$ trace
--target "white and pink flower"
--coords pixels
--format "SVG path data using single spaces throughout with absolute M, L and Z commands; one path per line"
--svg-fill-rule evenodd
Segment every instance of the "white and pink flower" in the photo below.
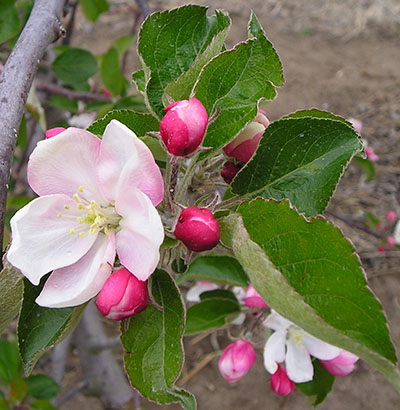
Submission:
M 351 373 L 355 368 L 355 364 L 359 359 L 357 356 L 349 352 L 342 350 L 339 356 L 333 359 L 329 360 L 321 360 L 321 363 L 327 371 L 335 376 L 342 377 L 347 375 Z
M 110 275 L 117 254 L 121 264 L 140 280 L 147 280 L 157 266 L 159 258 L 159 249 L 164 237 L 162 222 L 155 207 L 162 201 L 164 188 L 161 173 L 149 149 L 129 128 L 114 119 L 107 127 L 102 139 L 82 129 L 70 128 L 49 139 L 39 142 L 30 158 L 28 166 L 28 181 L 31 187 L 40 197 L 34 200 L 15 214 L 11 221 L 12 243 L 7 255 L 9 262 L 19 269 L 34 285 L 38 285 L 42 277 L 53 270 L 36 301 L 39 305 L 49 307 L 63 307 L 79 305 L 91 299 L 99 292 Z

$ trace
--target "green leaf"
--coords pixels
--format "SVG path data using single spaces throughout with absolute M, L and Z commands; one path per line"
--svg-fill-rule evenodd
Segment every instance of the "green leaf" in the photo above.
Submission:
M 233 49 L 222 53 L 213 59 L 205 66 L 195 87 L 194 94 L 204 105 L 210 117 L 220 110 L 217 119 L 208 126 L 202 145 L 213 149 L 201 154 L 201 159 L 207 157 L 228 143 L 256 116 L 258 103 L 263 99 L 272 100 L 276 94 L 275 88 L 283 84 L 282 67 L 278 56 L 271 44 L 266 38 L 253 13 L 250 23 L 251 34 L 254 38 L 239 44 Z
M 5 400 L 5 393 L 4 395 L 3 391 L 0 390 L 0 400 Z M 1 405 L 0 407 L 1 409 Z
M 373 162 L 371 160 L 358 157 L 354 157 L 353 159 L 353 163 L 354 163 L 363 171 L 366 176 L 366 182 L 370 182 L 374 179 L 375 175 L 375 166 Z
M 54 95 L 47 100 L 46 100 L 45 104 L 55 107 L 60 109 L 69 111 L 73 113 L 77 113 L 79 112 L 78 103 L 76 100 L 73 100 L 63 96 L 59 95 Z
M 19 270 L 14 268 L 7 260 L 4 256 L 3 261 L 4 267 L 0 274 L 0 334 L 15 317 L 18 313 L 22 302 L 23 292 L 23 277 Z
M 84 13 L 87 19 L 93 22 L 95 22 L 101 13 L 105 12 L 109 10 L 109 5 L 107 1 L 105 0 L 78 0 L 81 5 Z
M 32 409 L 41 410 L 58 410 L 47 400 L 35 400 L 34 402 L 30 404 L 30 408 Z
M 228 256 L 210 254 L 198 257 L 189 265 L 187 272 L 177 277 L 177 284 L 190 280 L 199 281 L 208 281 L 223 285 L 248 287 L 248 278 L 240 264 L 235 258 Z
M 222 298 L 233 301 L 234 302 L 238 304 L 239 303 L 236 296 L 235 295 L 232 291 L 224 289 L 214 289 L 216 290 L 205 291 L 200 294 L 200 299 L 201 301 L 212 298 Z
M 6 0 L 0 0 L 0 44 L 5 42 L 16 35 L 19 30 L 19 20 L 18 13 L 14 5 L 14 1 Z
M 7 400 L 1 399 L 0 400 L 0 410 L 11 410 L 11 408 Z
M 86 83 L 88 79 L 94 75 L 99 69 L 96 58 L 89 51 L 77 48 L 69 48 L 59 55 L 58 55 L 52 64 L 52 69 L 56 77 L 60 80 L 66 83 L 80 88 L 81 84 Z
M 18 376 L 20 371 L 21 365 L 20 356 L 19 358 L 18 349 L 16 343 L 12 343 L 3 337 L 0 341 L 0 380 L 7 384 L 11 384 L 12 380 Z
M 143 93 L 145 92 L 146 82 L 145 77 L 144 70 L 140 70 L 138 71 L 133 73 L 132 76 L 132 80 L 135 84 L 139 92 Z
M 40 286 L 33 286 L 28 280 L 24 279 L 24 297 L 18 324 L 18 339 L 19 349 L 22 360 L 25 373 L 29 375 L 36 363 L 44 352 L 56 344 L 60 342 L 76 327 L 85 308 L 86 304 L 75 307 L 61 308 L 49 308 L 41 307 L 36 304 L 35 300 L 40 293 L 47 277 L 41 281 Z
M 270 307 L 308 332 L 320 339 L 349 351 L 362 358 L 383 373 L 392 383 L 396 389 L 400 392 L 400 374 L 396 366 L 397 361 L 395 351 L 391 342 L 385 317 L 381 306 L 368 287 L 360 262 L 351 245 L 336 227 L 320 217 L 308 221 L 291 208 L 287 201 L 277 202 L 259 199 L 242 205 L 239 209 L 240 215 L 230 215 L 219 222 L 224 243 L 231 246 L 237 258 L 248 274 L 251 282 Z
M 124 78 L 121 71 L 119 63 L 119 55 L 117 49 L 112 46 L 102 58 L 101 63 L 101 74 L 102 80 L 105 86 L 111 94 L 116 95 L 120 95 L 124 88 Z
M 25 114 L 22 117 L 19 129 L 18 134 L 16 145 L 17 146 L 24 152 L 27 148 L 28 143 L 27 138 L 27 130 Z
M 23 398 L 24 398 L 26 394 L 27 386 L 25 380 L 19 376 L 17 376 L 12 379 L 10 386 L 10 401 L 13 402 L 21 402 Z
M 118 38 L 113 44 L 113 45 L 120 55 L 124 54 L 127 50 L 128 51 L 132 44 L 136 36 L 134 35 L 129 35 Z
M 362 143 L 357 133 L 343 121 L 321 118 L 302 117 L 304 118 L 290 118 L 277 121 L 271 124 L 265 131 L 255 155 L 245 167 L 238 173 L 231 186 L 233 193 L 245 196 L 261 195 L 265 198 L 273 198 L 279 200 L 285 198 L 289 199 L 296 208 L 307 216 L 317 215 L 325 210 L 341 176 L 354 154 L 362 150 Z
M 321 364 L 319 360 L 314 360 L 313 363 L 314 371 L 314 375 L 312 381 L 304 383 L 300 383 L 296 384 L 300 391 L 307 396 L 309 396 L 315 401 L 311 404 L 315 407 L 322 403 L 325 399 L 332 389 L 333 384 L 335 380 L 334 376 L 325 370 L 325 369 Z
M 189 393 L 175 386 L 174 384 L 181 371 L 183 363 L 183 353 L 182 338 L 184 330 L 184 319 L 185 315 L 184 308 L 178 289 L 173 280 L 167 272 L 157 269 L 151 276 L 151 289 L 154 300 L 163 310 L 158 310 L 155 306 L 149 305 L 146 310 L 139 314 L 130 318 L 125 329 L 123 323 L 121 328 L 122 336 L 122 343 L 125 350 L 124 358 L 126 370 L 133 386 L 144 396 L 159 403 L 169 403 L 179 401 L 184 409 L 191 410 L 196 408 L 195 398 Z
M 194 5 L 188 5 L 175 9 L 152 14 L 143 24 L 139 35 L 138 50 L 143 66 L 146 79 L 146 92 L 150 109 L 160 118 L 164 115 L 163 95 L 165 87 L 172 81 L 176 79 L 191 68 L 200 54 L 204 53 L 217 34 L 229 26 L 230 20 L 224 13 L 217 11 L 215 15 L 209 17 L 205 15 L 208 8 Z
M 300 110 L 282 117 L 281 119 L 294 118 L 322 118 L 329 119 L 342 122 L 343 123 L 352 128 L 352 124 L 343 118 L 329 112 L 320 110 L 314 108 L 312 109 L 304 110 Z
M 187 312 L 186 321 L 186 335 L 204 331 L 209 329 L 223 327 L 227 323 L 227 319 L 231 316 L 234 317 L 236 313 L 240 313 L 240 307 L 237 301 L 232 300 L 224 296 L 225 297 L 220 297 L 206 298 L 200 302 L 190 307 Z
M 46 375 L 40 374 L 35 374 L 37 375 L 32 375 L 26 378 L 27 388 L 27 395 L 34 398 L 39 399 L 49 399 L 53 398 L 57 395 L 60 390 L 60 386 L 50 377 Z

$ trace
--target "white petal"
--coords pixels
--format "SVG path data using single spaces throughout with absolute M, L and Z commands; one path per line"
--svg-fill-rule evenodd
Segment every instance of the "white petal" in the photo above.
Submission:
M 293 382 L 297 383 L 301 383 L 306 382 L 312 380 L 313 376 L 313 367 L 310 356 L 306 348 L 303 343 L 297 343 L 289 337 L 286 343 L 287 348 L 286 359 L 286 367 L 288 376 Z
M 273 310 L 272 309 L 270 314 L 263 323 L 264 326 L 276 331 L 278 330 L 282 330 L 286 329 L 290 326 L 294 324 L 280 315 L 280 314 Z
M 246 318 L 246 314 L 244 313 L 240 313 L 234 320 L 229 323 L 233 325 L 239 326 L 243 324 Z
M 42 291 L 36 300 L 39 305 L 52 308 L 59 308 L 79 305 L 89 300 L 98 294 L 102 288 L 105 282 L 111 274 L 113 264 L 115 257 L 115 240 L 113 235 L 109 237 L 103 234 L 100 234 L 91 248 L 79 261 L 72 265 L 67 267 L 55 270 L 46 282 Z
M 135 189 L 123 190 L 117 194 L 115 208 L 118 214 L 122 216 L 120 223 L 121 230 L 116 234 L 116 246 L 118 255 L 122 264 L 140 280 L 146 280 L 156 268 L 159 260 L 159 249 L 164 237 L 164 231 L 160 216 L 148 197 L 140 191 Z
M 73 264 L 83 256 L 90 248 L 96 239 L 96 235 L 79 236 L 79 231 L 83 229 L 84 225 L 78 225 L 77 217 L 82 213 L 76 209 L 76 202 L 65 195 L 59 194 L 40 197 L 34 200 L 17 212 L 11 220 L 12 242 L 7 257 L 10 263 L 19 269 L 34 285 L 38 285 L 41 277 L 52 270 Z M 71 207 L 68 211 L 64 210 L 64 205 Z M 70 234 L 70 229 L 75 229 L 75 234 Z
M 264 360 L 264 365 L 266 369 L 269 373 L 274 374 L 278 368 L 277 363 L 282 363 L 285 359 L 286 331 L 284 330 L 280 330 L 273 333 L 269 338 L 264 348 L 263 358 Z
M 400 219 L 396 224 L 394 230 L 394 237 L 393 235 L 396 244 L 399 245 L 400 245 Z
M 78 192 L 79 187 L 83 187 L 83 191 L 80 195 L 89 200 L 94 200 L 100 203 L 105 203 L 104 199 L 98 184 L 97 177 L 96 163 L 100 150 L 101 140 L 87 131 L 71 127 L 54 137 L 39 142 L 30 157 L 28 165 L 28 181 L 33 190 L 41 196 L 52 194 L 65 194 L 71 197 L 73 194 Z
M 320 340 L 309 334 L 304 331 L 303 341 L 309 353 L 313 356 L 321 360 L 330 360 L 340 355 L 341 349 Z
M 194 286 L 190 288 L 186 295 L 186 300 L 189 302 L 200 302 L 200 295 L 204 292 L 217 289 L 218 285 L 215 284 L 210 282 L 204 281 L 198 281 Z
M 146 194 L 152 201 L 155 206 L 159 204 L 163 198 L 163 181 L 160 170 L 156 163 L 150 150 L 128 127 L 116 120 L 112 120 L 107 126 L 103 136 L 98 164 L 98 176 L 101 184 L 108 199 L 116 199 L 118 188 L 116 182 L 121 180 L 126 189 L 137 188 Z

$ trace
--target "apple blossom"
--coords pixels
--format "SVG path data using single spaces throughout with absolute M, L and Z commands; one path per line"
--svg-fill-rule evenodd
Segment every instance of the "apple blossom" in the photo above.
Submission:
M 278 369 L 278 363 L 285 362 L 288 377 L 295 383 L 302 383 L 312 380 L 313 376 L 313 366 L 311 360 L 310 355 L 322 360 L 330 360 L 336 357 L 340 354 L 341 350 L 338 348 L 320 340 L 309 334 L 291 322 L 272 310 L 271 313 L 264 322 L 265 326 L 275 331 L 268 339 L 264 349 L 264 366 L 269 373 L 274 374 Z
M 209 209 L 192 206 L 182 211 L 178 219 L 174 232 L 176 238 L 184 243 L 188 249 L 196 252 L 200 252 L 214 248 L 219 243 L 220 236 L 218 223 Z
M 211 282 L 205 281 L 198 281 L 194 286 L 190 288 L 186 295 L 186 300 L 190 302 L 200 302 L 200 295 L 204 292 L 214 290 L 218 288 L 218 285 L 215 284 Z
M 48 139 L 53 137 L 57 135 L 65 130 L 65 128 L 61 127 L 55 127 L 57 128 L 48 129 L 45 133 L 45 138 Z
M 36 301 L 39 305 L 49 307 L 63 307 L 79 305 L 94 297 L 101 289 L 111 273 L 116 253 L 121 264 L 141 280 L 146 280 L 156 268 L 159 258 L 159 249 L 164 237 L 162 222 L 156 208 L 163 198 L 163 182 L 161 174 L 149 149 L 129 128 L 114 119 L 108 125 L 101 140 L 87 131 L 75 128 L 69 128 L 52 138 L 40 141 L 30 157 L 28 165 L 28 181 L 32 189 L 40 196 L 18 211 L 11 220 L 12 242 L 7 256 L 10 263 L 19 269 L 34 285 L 38 285 L 42 277 L 53 270 Z
M 393 222 L 395 221 L 397 217 L 396 213 L 392 210 L 389 210 L 386 215 L 386 220 L 389 222 Z
M 130 272 L 126 268 L 121 268 L 113 273 L 106 281 L 96 299 L 96 305 L 101 314 L 108 318 L 117 321 L 132 316 L 141 312 L 147 307 L 149 300 L 149 293 L 147 285 L 147 281 L 140 281 Z
M 394 238 L 395 237 L 389 236 L 386 239 L 387 245 L 391 247 L 396 245 L 396 242 Z
M 250 285 L 246 292 L 245 301 L 245 305 L 249 308 L 264 308 L 268 307 L 267 303 L 264 300 L 251 284 Z
M 236 138 L 223 148 L 224 153 L 229 157 L 233 158 L 243 163 L 247 163 L 253 155 L 257 148 L 260 140 L 265 130 L 270 123 L 263 110 L 259 110 L 255 118 L 240 132 Z
M 277 394 L 282 396 L 286 396 L 292 393 L 295 387 L 295 383 L 291 380 L 290 380 L 288 376 L 285 368 L 278 364 L 278 367 L 275 373 L 271 375 L 271 380 L 270 378 L 271 386 L 272 390 Z
M 327 371 L 335 376 L 343 377 L 351 373 L 355 369 L 355 364 L 359 359 L 357 356 L 349 352 L 342 350 L 339 356 L 333 359 L 329 360 L 322 360 L 320 361 L 323 366 Z
M 368 159 L 373 162 L 377 162 L 379 160 L 379 156 L 374 152 L 373 148 L 369 147 L 368 146 L 365 150 L 365 151 L 367 158 Z
M 357 133 L 361 134 L 363 126 L 363 125 L 362 121 L 351 117 L 350 116 L 347 120 L 349 121 L 357 132 Z
M 250 342 L 245 340 L 237 340 L 225 348 L 219 360 L 218 366 L 222 375 L 229 383 L 233 383 L 241 379 L 248 372 L 255 362 L 256 355 Z
M 169 105 L 165 108 L 166 114 L 161 121 L 160 126 L 160 135 L 169 153 L 178 156 L 185 156 L 194 152 L 202 142 L 208 123 L 208 115 L 206 110 L 200 101 L 193 96 L 190 100 L 181 100 Z
M 382 245 L 380 246 L 379 246 L 377 250 L 379 251 L 377 252 L 384 253 L 385 251 L 385 247 L 386 246 Z

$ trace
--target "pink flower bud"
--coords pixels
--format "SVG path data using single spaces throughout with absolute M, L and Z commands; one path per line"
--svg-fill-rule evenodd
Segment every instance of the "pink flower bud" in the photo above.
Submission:
M 147 307 L 149 300 L 149 294 L 147 286 L 147 281 L 140 281 L 129 271 L 125 268 L 121 268 L 113 273 L 106 281 L 96 300 L 96 304 L 101 314 L 108 318 L 117 321 L 132 316 L 141 312 Z
M 65 130 L 65 128 L 61 127 L 58 127 L 50 129 L 45 132 L 45 138 L 48 139 L 53 137 L 59 134 Z
M 226 155 L 244 163 L 247 163 L 253 155 L 257 148 L 260 140 L 265 130 L 269 126 L 269 121 L 261 109 L 254 120 L 247 125 L 239 134 L 236 138 L 223 148 L 223 150 Z
M 212 249 L 218 244 L 220 237 L 218 222 L 214 218 L 213 214 L 206 208 L 200 208 L 193 206 L 182 211 L 178 219 L 175 229 L 175 237 L 183 242 L 189 250 L 199 252 Z
M 391 247 L 395 246 L 396 244 L 394 237 L 390 236 L 386 238 L 387 245 Z
M 103 92 L 104 96 L 109 97 L 110 97 L 110 93 L 108 89 L 104 87 L 103 88 Z
M 226 161 L 223 166 L 223 168 L 221 172 L 221 175 L 224 180 L 227 184 L 231 184 L 231 183 L 233 179 L 240 170 L 239 166 L 230 161 Z
M 353 354 L 344 350 L 340 354 L 340 355 L 333 359 L 329 360 L 322 360 L 320 361 L 323 366 L 327 371 L 335 376 L 339 376 L 340 377 L 345 376 L 349 374 L 353 371 L 355 367 L 355 363 L 357 362 L 359 358 Z
M 256 355 L 251 343 L 245 340 L 238 340 L 227 346 L 221 356 L 218 364 L 220 372 L 227 382 L 233 383 L 241 379 L 249 370 L 253 365 L 256 359 Z
M 278 368 L 275 373 L 271 377 L 271 387 L 273 391 L 277 394 L 282 396 L 286 396 L 293 392 L 295 387 L 295 383 L 289 379 L 285 368 L 278 364 Z
M 385 252 L 385 246 L 381 245 L 383 246 L 379 246 L 378 248 L 378 252 L 383 253 Z
M 379 156 L 375 154 L 374 150 L 370 147 L 367 147 L 365 151 L 367 158 L 368 159 L 373 162 L 377 162 L 379 160 Z
M 360 134 L 361 134 L 363 126 L 363 125 L 362 121 L 351 117 L 347 119 L 353 126 L 356 131 Z
M 207 112 L 200 101 L 194 97 L 189 100 L 182 100 L 174 103 L 165 108 L 166 114 L 161 121 L 160 126 L 160 131 L 161 137 L 169 153 L 178 156 L 185 156 L 195 151 L 202 142 L 208 122 L 208 117 Z
M 245 305 L 249 308 L 264 308 L 268 307 L 267 303 L 264 300 L 251 284 L 250 285 L 246 292 L 245 301 Z
M 393 210 L 389 210 L 391 211 L 388 211 L 386 215 L 386 219 L 388 222 L 392 222 L 396 220 L 397 217 L 395 212 Z

